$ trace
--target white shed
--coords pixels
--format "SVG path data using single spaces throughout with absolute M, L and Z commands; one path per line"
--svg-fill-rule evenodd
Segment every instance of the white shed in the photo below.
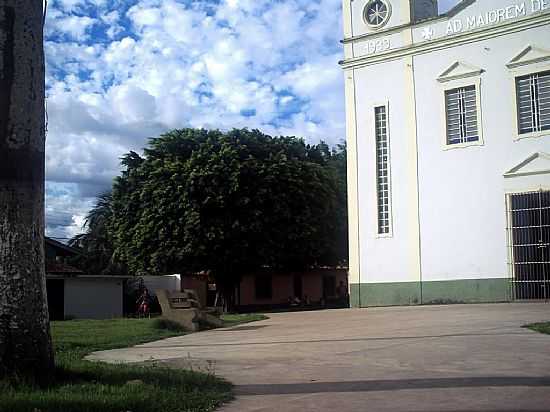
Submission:
M 72 319 L 104 319 L 123 317 L 123 301 L 124 283 L 127 277 L 123 276 L 65 275 L 47 275 L 47 282 L 48 302 L 51 320 Z

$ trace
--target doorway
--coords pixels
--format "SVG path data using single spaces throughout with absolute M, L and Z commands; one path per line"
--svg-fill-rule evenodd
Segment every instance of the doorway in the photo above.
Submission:
M 550 191 L 539 190 L 541 191 L 510 194 L 507 199 L 509 228 L 508 235 L 510 246 L 509 254 L 512 276 L 512 293 L 515 300 L 550 300 Z
M 293 277 L 293 283 L 294 297 L 298 297 L 301 301 L 303 298 L 303 290 L 302 275 L 300 274 L 295 274 Z
M 323 278 L 323 296 L 325 299 L 330 298 L 334 298 L 336 295 L 336 278 L 335 276 L 325 275 Z
M 47 296 L 49 316 L 50 320 L 64 320 L 64 279 L 47 279 L 46 283 L 47 291 Z

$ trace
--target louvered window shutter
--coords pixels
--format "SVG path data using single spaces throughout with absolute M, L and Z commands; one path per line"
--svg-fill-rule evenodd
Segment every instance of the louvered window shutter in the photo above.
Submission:
M 479 141 L 477 110 L 476 86 L 468 86 L 445 91 L 447 130 L 447 144 L 450 145 Z
M 516 78 L 517 110 L 519 134 L 531 133 L 550 130 L 550 72 L 542 72 Z
M 389 234 L 391 225 L 390 208 L 390 177 L 389 154 L 388 125 L 388 115 L 386 110 L 386 106 L 380 106 L 375 108 L 375 128 L 376 150 L 377 161 L 376 162 L 377 188 L 378 212 L 378 234 Z

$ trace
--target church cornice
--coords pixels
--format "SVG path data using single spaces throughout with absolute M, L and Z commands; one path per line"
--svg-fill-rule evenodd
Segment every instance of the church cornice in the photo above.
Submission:
M 508 21 L 497 24 L 490 27 L 485 27 L 436 39 L 429 42 L 414 43 L 406 46 L 393 49 L 374 55 L 369 55 L 351 58 L 338 62 L 343 69 L 358 68 L 381 63 L 389 60 L 393 60 L 413 55 L 423 54 L 460 45 L 484 40 L 523 31 L 527 29 L 546 25 L 550 23 L 550 11 L 541 11 L 512 21 Z
M 462 0 L 462 2 L 453 7 L 451 10 L 439 16 L 430 18 L 393 27 L 359 35 L 346 38 L 340 41 L 341 43 L 346 44 L 351 43 L 355 41 L 367 39 L 372 39 L 391 34 L 397 33 L 405 29 L 448 20 L 456 16 L 456 15 L 467 7 L 476 2 L 478 0 Z

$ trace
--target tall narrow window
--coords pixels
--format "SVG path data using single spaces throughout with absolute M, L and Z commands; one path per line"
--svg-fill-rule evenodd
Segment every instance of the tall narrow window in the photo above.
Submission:
M 375 108 L 375 128 L 376 150 L 377 203 L 378 211 L 378 234 L 389 234 L 391 226 L 390 207 L 390 187 L 389 164 L 389 151 L 387 110 L 386 106 L 380 106 Z
M 532 133 L 550 130 L 550 72 L 542 72 L 516 78 L 517 107 L 518 127 L 518 134 L 523 134 Z
M 445 91 L 446 114 L 447 128 L 447 145 L 461 144 L 479 141 L 476 86 L 468 86 Z

